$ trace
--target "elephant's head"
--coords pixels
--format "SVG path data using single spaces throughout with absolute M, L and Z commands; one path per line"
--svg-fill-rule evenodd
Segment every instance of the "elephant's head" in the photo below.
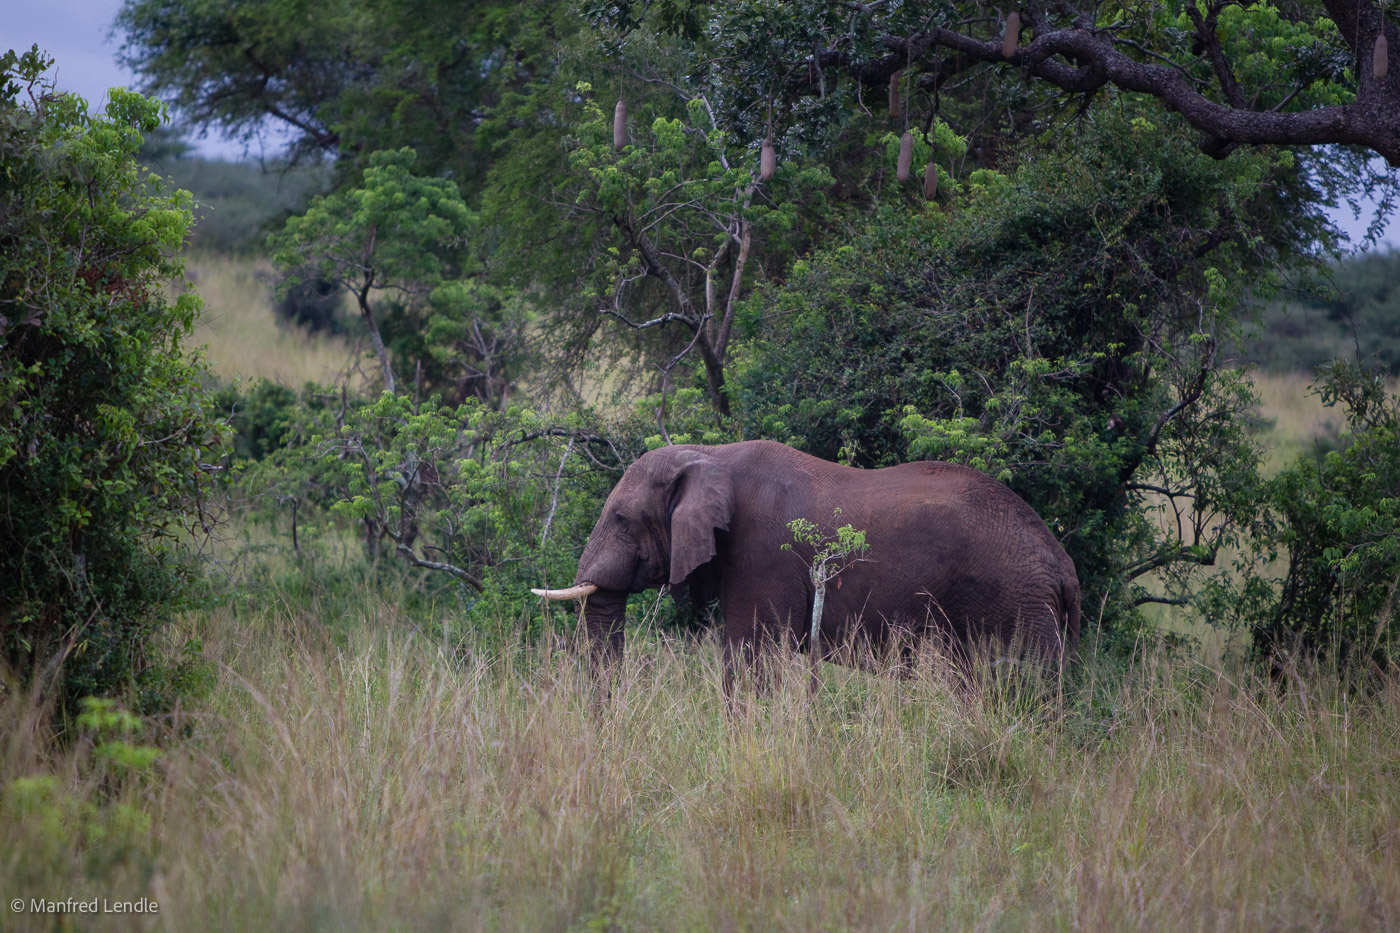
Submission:
M 734 509 L 734 488 L 729 468 L 694 446 L 670 446 L 646 453 L 632 465 L 610 495 L 581 556 L 574 587 L 564 590 L 535 590 L 536 594 L 555 599 L 587 598 L 585 616 L 590 636 L 597 638 L 618 634 L 627 593 L 669 584 L 677 586 L 715 555 L 715 532 L 728 529 Z

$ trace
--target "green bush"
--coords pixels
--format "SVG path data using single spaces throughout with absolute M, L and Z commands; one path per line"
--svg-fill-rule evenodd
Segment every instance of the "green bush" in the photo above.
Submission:
M 1256 611 L 1255 645 L 1264 652 L 1295 650 L 1336 654 L 1340 658 L 1383 663 L 1395 656 L 1395 639 L 1400 627 L 1400 404 L 1400 397 L 1386 394 L 1381 373 L 1352 363 L 1338 362 L 1321 368 L 1317 392 L 1328 406 L 1343 405 L 1349 430 L 1342 436 L 1342 449 L 1327 452 L 1322 458 L 1301 457 L 1269 483 L 1269 497 L 1278 521 L 1267 541 L 1284 552 L 1288 560 L 1279 600 Z
M 585 413 L 555 418 L 524 408 L 497 409 L 473 398 L 458 406 L 385 393 L 372 402 L 329 387 L 308 384 L 300 392 L 260 381 L 218 390 L 214 401 L 236 431 L 229 463 L 230 493 L 240 502 L 241 554 L 261 569 L 239 589 L 245 598 L 282 601 L 292 612 L 315 603 L 320 616 L 334 617 L 343 603 L 341 593 L 358 593 L 365 587 L 398 593 L 394 599 L 422 625 L 451 615 L 454 632 L 512 637 L 541 630 L 545 609 L 529 587 L 567 584 L 604 500 L 625 467 L 647 450 L 664 444 L 662 423 L 674 443 L 722 443 L 737 439 L 731 422 L 718 427 L 704 389 L 694 386 L 643 399 L 616 424 L 607 426 Z M 636 604 L 660 628 L 694 628 L 697 608 L 642 594 Z M 568 621 L 573 614 L 555 612 L 554 621 Z M 272 558 L 275 551 L 291 559 L 282 564 Z
M 183 273 L 177 254 L 191 221 L 188 195 L 161 193 L 134 161 L 143 135 L 160 125 L 164 105 L 121 89 L 113 90 L 104 115 L 89 115 L 80 97 L 53 94 L 42 78 L 48 63 L 36 50 L 0 59 L 0 413 L 0 482 L 7 508 L 0 529 L 0 619 L 5 663 L 24 676 L 58 666 L 66 699 L 112 693 L 161 674 L 147 652 L 152 636 L 184 593 L 192 571 L 189 542 L 210 527 L 203 501 L 226 430 L 206 404 L 207 371 L 181 347 L 200 307 L 193 294 L 168 301 L 160 286 Z

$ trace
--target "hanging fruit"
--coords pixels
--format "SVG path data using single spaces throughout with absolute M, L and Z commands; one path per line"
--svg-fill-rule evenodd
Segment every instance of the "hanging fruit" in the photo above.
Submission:
M 1388 70 L 1388 44 L 1383 32 L 1377 35 L 1373 56 L 1373 76 L 1378 81 L 1384 79 Z
M 932 201 L 936 196 L 938 188 L 938 170 L 936 165 L 932 159 L 927 163 L 924 175 L 923 190 L 926 200 Z
M 1011 12 L 1007 18 L 1002 53 L 1004 58 L 1010 59 L 1016 52 L 1019 37 L 1020 25 L 1020 17 L 1018 12 Z
M 770 136 L 763 141 L 760 162 L 760 181 L 766 181 L 772 178 L 776 170 L 776 153 Z
M 901 139 L 897 165 L 897 180 L 904 183 L 909 177 L 912 161 L 914 140 L 911 132 L 906 130 Z
M 889 82 L 889 112 L 891 117 L 897 117 L 901 115 L 901 96 L 899 84 L 901 79 L 902 71 L 898 70 L 891 75 Z
M 620 151 L 627 143 L 626 123 L 627 109 L 624 101 L 620 96 L 615 108 L 613 127 L 613 140 L 614 148 Z

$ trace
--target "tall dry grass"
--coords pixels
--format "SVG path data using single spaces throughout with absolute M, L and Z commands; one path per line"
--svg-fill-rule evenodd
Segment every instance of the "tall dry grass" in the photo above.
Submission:
M 1309 451 L 1318 439 L 1336 439 L 1345 424 L 1344 413 L 1339 408 L 1326 408 L 1319 397 L 1311 392 L 1313 377 L 1305 373 L 1278 374 L 1255 372 L 1251 376 L 1260 399 L 1259 413 L 1268 426 L 1261 438 L 1265 448 L 1265 469 L 1269 474 L 1277 473 L 1298 456 Z
M 1301 671 L 1280 688 L 1241 668 L 1210 668 L 1147 648 L 1131 670 L 1111 672 L 1092 659 L 1063 685 L 988 678 L 969 688 L 929 665 L 905 679 L 824 667 L 822 691 L 809 695 L 804 661 L 784 663 L 780 687 L 727 715 L 715 646 L 646 638 L 633 645 L 611 698 L 601 702 L 562 644 L 454 653 L 388 622 L 335 643 L 320 629 L 271 612 L 251 618 L 220 613 L 206 621 L 207 651 L 222 672 L 207 705 L 170 723 L 157 767 L 144 779 L 97 782 L 82 742 L 59 751 L 39 740 L 27 700 L 9 696 L 2 717 L 5 787 L 35 771 L 58 776 L 64 794 L 100 810 L 122 803 L 149 816 L 149 827 L 130 832 L 125 856 L 93 862 L 105 843 L 76 837 L 53 851 L 62 829 L 9 801 L 0 830 L 0 887 L 12 896 L 157 898 L 165 929 L 813 930 L 818 929 L 1394 929 L 1400 926 L 1400 678 L 1376 678 L 1363 690 L 1332 671 Z M 139 928 L 141 919 L 108 916 L 91 923 L 97 929 Z M 47 928 L 47 921 L 6 914 L 7 928 Z
M 213 371 L 223 380 L 264 378 L 291 387 L 299 387 L 308 381 L 331 382 L 340 373 L 347 371 L 363 356 L 348 339 L 338 336 L 310 334 L 304 330 L 281 325 L 273 312 L 274 272 L 267 260 L 205 253 L 191 255 L 187 261 L 187 273 L 205 306 L 196 324 L 191 346 L 206 346 L 205 357 L 212 362 Z

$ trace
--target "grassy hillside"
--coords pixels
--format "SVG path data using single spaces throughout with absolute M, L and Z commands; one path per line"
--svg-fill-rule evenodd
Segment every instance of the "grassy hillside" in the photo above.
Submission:
M 1256 371 L 1253 375 L 1254 386 L 1260 399 L 1259 414 L 1263 421 L 1261 440 L 1265 447 L 1267 473 L 1276 472 L 1300 454 L 1314 448 L 1316 440 L 1336 437 L 1345 421 L 1338 410 L 1325 407 L 1319 397 L 1309 391 L 1313 378 L 1305 373 L 1287 373 L 1279 374 Z

